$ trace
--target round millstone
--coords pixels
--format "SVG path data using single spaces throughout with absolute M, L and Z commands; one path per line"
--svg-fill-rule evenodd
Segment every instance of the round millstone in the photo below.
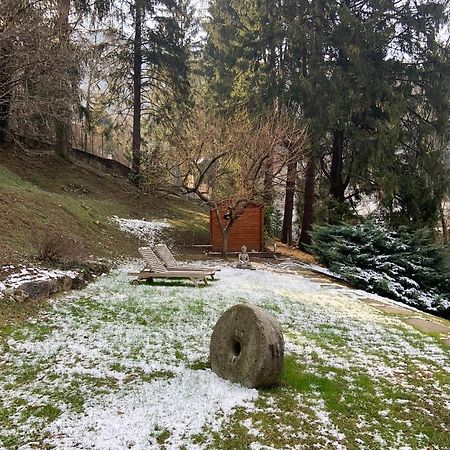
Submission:
M 220 377 L 243 385 L 250 388 L 271 386 L 279 383 L 283 366 L 284 348 L 284 341 L 280 325 L 272 314 L 255 305 L 249 304 L 238 304 L 225 311 L 216 324 L 213 331 L 210 344 L 210 357 L 212 370 Z

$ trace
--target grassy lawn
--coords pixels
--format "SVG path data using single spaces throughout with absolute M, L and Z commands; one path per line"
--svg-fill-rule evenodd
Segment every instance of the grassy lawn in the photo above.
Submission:
M 387 315 L 358 300 L 362 293 L 348 289 L 327 288 L 294 274 L 272 272 L 268 270 L 245 271 L 224 267 L 218 281 L 197 289 L 182 283 L 131 286 L 125 274 L 132 266 L 102 277 L 84 290 L 60 298 L 44 313 L 22 324 L 0 327 L 0 449 L 150 449 L 301 449 L 450 449 L 450 352 L 442 347 L 437 338 L 417 332 L 394 316 Z M 282 385 L 273 389 L 249 390 L 220 379 L 208 368 L 209 341 L 214 324 L 225 309 L 239 302 L 252 302 L 270 310 L 282 324 L 286 342 L 286 358 Z

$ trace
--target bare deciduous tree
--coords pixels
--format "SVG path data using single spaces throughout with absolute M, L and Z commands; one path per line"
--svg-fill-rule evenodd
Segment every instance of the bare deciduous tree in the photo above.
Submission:
M 71 43 L 64 46 L 60 45 L 60 30 L 57 1 L 48 1 L 2 0 L 0 15 L 0 140 L 2 144 L 9 134 L 16 132 L 47 141 L 54 141 L 54 124 L 59 120 L 68 120 L 67 115 L 74 103 L 76 88 L 73 83 L 74 65 L 78 55 L 77 47 Z
M 227 252 L 227 241 L 229 233 L 236 221 L 242 214 L 247 206 L 256 202 L 263 202 L 267 192 L 267 162 L 271 161 L 271 181 L 270 186 L 284 184 L 286 180 L 283 169 L 292 162 L 299 160 L 307 145 L 307 135 L 305 127 L 287 111 L 275 112 L 253 119 L 246 113 L 241 111 L 226 120 L 209 114 L 201 109 L 188 122 L 183 133 L 178 136 L 174 144 L 175 151 L 168 165 L 168 169 L 177 182 L 177 188 L 186 194 L 194 194 L 215 211 L 222 235 L 223 246 L 222 252 L 225 256 Z M 225 199 L 227 210 L 226 219 L 223 215 L 222 206 Z

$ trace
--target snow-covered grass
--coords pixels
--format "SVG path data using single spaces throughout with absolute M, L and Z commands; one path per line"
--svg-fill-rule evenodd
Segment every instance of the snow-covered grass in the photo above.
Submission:
M 218 280 L 200 289 L 178 282 L 131 286 L 125 274 L 139 265 L 129 265 L 102 277 L 85 289 L 62 297 L 42 316 L 21 325 L 0 327 L 0 449 L 15 449 L 204 449 L 370 449 L 448 449 L 450 428 L 450 355 L 435 337 L 419 333 L 394 316 L 389 316 L 360 301 L 366 294 L 360 291 L 319 284 L 295 274 L 262 270 L 246 271 L 224 266 Z M 269 310 L 281 321 L 286 341 L 286 360 L 281 387 L 256 391 L 219 379 L 208 367 L 209 342 L 214 323 L 227 308 L 239 302 L 253 302 Z
M 141 239 L 149 244 L 153 244 L 159 235 L 162 230 L 171 226 L 170 224 L 165 221 L 151 221 L 145 220 L 120 218 L 116 216 L 112 216 L 112 221 L 115 222 L 120 230 L 134 235 Z

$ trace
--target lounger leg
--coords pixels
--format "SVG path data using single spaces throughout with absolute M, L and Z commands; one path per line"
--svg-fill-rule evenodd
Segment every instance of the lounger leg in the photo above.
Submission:
M 207 278 L 206 276 L 203 280 L 204 280 L 205 285 L 208 285 Z
M 198 287 L 198 283 L 197 279 L 192 277 L 193 278 L 190 278 L 193 283 L 195 287 Z

